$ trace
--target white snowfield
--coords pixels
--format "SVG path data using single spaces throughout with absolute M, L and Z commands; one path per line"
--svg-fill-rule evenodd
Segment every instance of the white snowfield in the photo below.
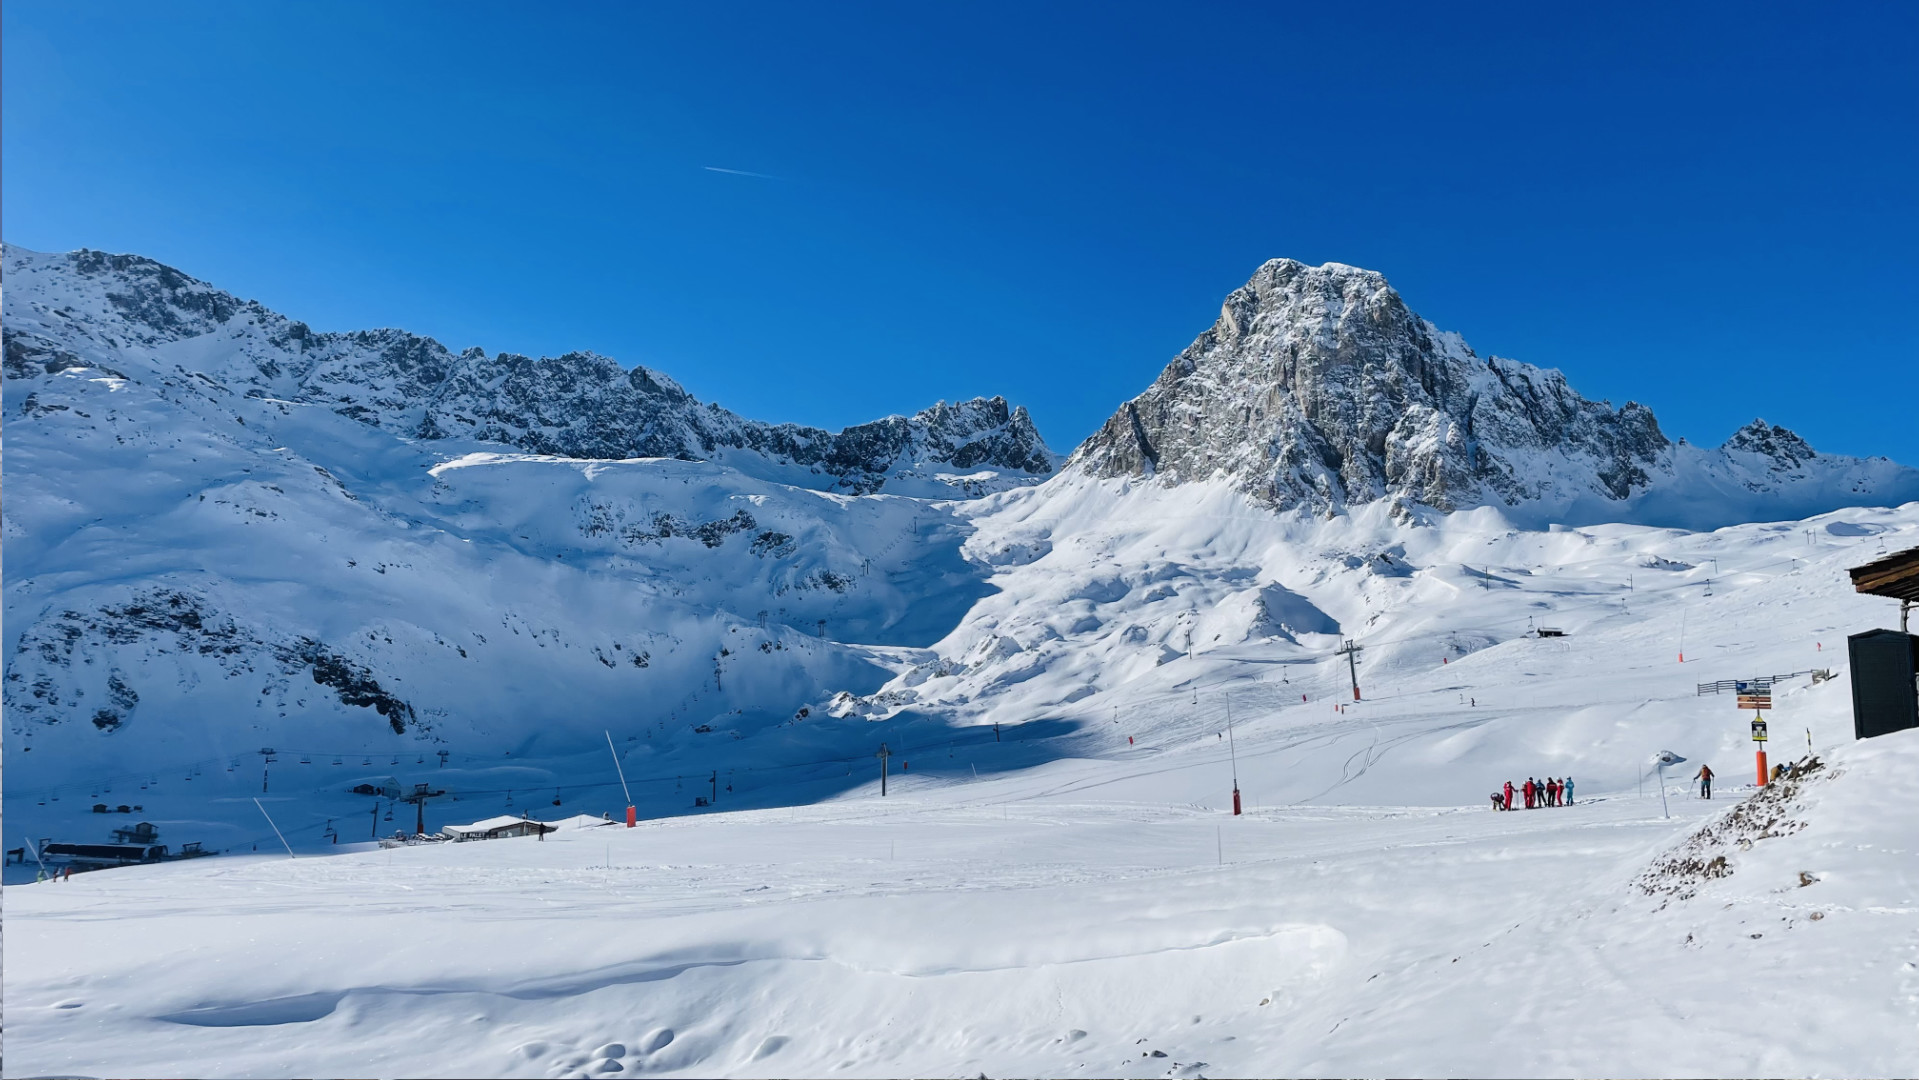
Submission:
M 1483 808 L 1284 807 L 1232 818 L 1199 806 L 1092 801 L 1051 791 L 1186 758 L 1192 772 L 1214 772 L 1211 752 L 1171 749 L 1132 761 L 1062 763 L 980 785 L 905 782 L 889 796 L 500 841 L 308 858 L 229 858 L 7 889 L 8 1074 L 153 1076 L 1070 1075 L 1899 1076 L 1919 1057 L 1919 853 L 1909 812 L 1919 798 L 1919 731 L 1836 749 L 1769 824 L 1704 849 L 1702 863 L 1724 855 L 1727 876 L 1657 881 L 1692 893 L 1644 892 L 1634 882 L 1653 860 L 1745 792 L 1704 803 L 1672 785 L 1670 821 L 1656 797 L 1612 794 L 1566 807 L 1499 815 Z
M 1903 1076 L 1919 1056 L 1919 731 L 1854 744 L 1842 636 L 1891 619 L 1892 605 L 1851 594 L 1842 569 L 1919 538 L 1919 506 L 1696 534 L 1631 527 L 1547 533 L 1492 531 L 1466 513 L 1407 530 L 1407 559 L 1454 559 L 1452 571 L 1319 564 L 1312 574 L 1351 575 L 1352 610 L 1308 579 L 1291 579 L 1349 625 L 1402 589 L 1438 594 L 1391 609 L 1360 656 L 1367 700 L 1335 710 L 1348 678 L 1298 602 L 1264 593 L 1294 628 L 1230 640 L 1231 582 L 1205 560 L 1259 566 L 1259 518 L 1219 511 L 1212 546 L 1186 553 L 1196 649 L 1129 673 L 1061 656 L 998 688 L 953 689 L 984 670 L 1058 647 L 1044 627 L 1076 619 L 1106 556 L 1048 569 L 1063 547 L 1002 572 L 1026 575 L 1031 607 L 989 596 L 954 635 L 978 667 L 917 682 L 932 700 L 992 702 L 971 722 L 987 741 L 926 742 L 899 716 L 866 729 L 895 740 L 886 798 L 872 757 L 848 761 L 836 794 L 769 772 L 720 801 L 818 802 L 562 831 L 546 837 L 289 858 L 247 853 L 7 889 L 8 1072 L 20 1075 L 1072 1075 Z M 1763 814 L 1697 843 L 1687 838 L 1751 793 L 1750 715 L 1695 683 L 1820 668 L 1839 677 L 1782 681 L 1771 718 L 1774 761 L 1816 748 L 1824 764 Z M 1494 814 L 1486 798 L 1500 781 L 1572 774 L 1574 806 Z M 1135 520 L 1102 513 L 1103 553 L 1150 542 L 1182 516 L 1151 505 Z M 1019 716 L 1080 719 L 1038 756 L 1017 741 Z M 1010 551 L 1033 523 L 1001 509 L 976 540 Z M 1668 820 L 1649 759 L 1662 748 L 1689 759 L 1668 771 Z M 1703 762 L 1720 773 L 1718 800 L 1695 799 L 1686 778 Z M 1527 610 L 1570 636 L 1534 639 L 1509 624 Z M 1029 643 L 990 661 L 989 632 Z M 1312 539 L 1368 527 L 1359 514 Z M 1104 689 L 1051 710 L 1077 684 Z M 1229 814 L 1235 772 L 1248 813 Z

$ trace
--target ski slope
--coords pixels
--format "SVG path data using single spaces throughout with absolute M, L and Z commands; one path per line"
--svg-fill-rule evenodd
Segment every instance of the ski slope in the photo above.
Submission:
M 1004 401 L 974 402 L 840 432 L 852 458 L 693 402 L 662 376 L 574 354 L 548 361 L 451 351 L 395 330 L 326 335 L 142 259 L 7 252 L 6 847 L 95 841 L 138 821 L 218 855 L 38 883 L 32 858 L 6 866 L 8 1070 L 27 1075 L 1066 1075 L 1449 1074 L 1901 1075 L 1919 1058 L 1919 927 L 1910 813 L 1918 740 L 1852 744 L 1844 637 L 1896 619 L 1892 604 L 1854 594 L 1844 570 L 1919 541 L 1909 468 L 1815 454 L 1787 431 L 1757 424 L 1715 452 L 1675 443 L 1666 479 L 1623 501 L 1518 500 L 1443 512 L 1404 497 L 1278 506 L 1208 461 L 1237 448 L 1197 427 L 1180 437 L 1188 476 L 1062 468 Z M 1817 753 L 1826 765 L 1723 822 L 1752 768 L 1745 714 L 1698 684 L 1777 675 L 1774 759 Z M 547 838 L 379 848 L 418 815 L 427 830 L 510 815 L 569 822 Z M 1501 782 L 1572 775 L 1577 805 L 1517 815 L 1486 809 Z M 1520 441 L 1511 474 L 1562 496 L 1587 450 Z M 1723 802 L 1696 801 L 1649 764 L 1664 749 L 1720 772 Z M 1270 384 L 1211 373 L 1226 407 L 1166 417 L 1256 418 Z M 675 456 L 570 456 L 533 447 L 624 447 L 667 435 Z M 1325 358 L 1381 376 L 1380 358 L 1335 348 Z M 597 827 L 633 805 L 641 828 Z
M 688 812 L 696 778 L 639 779 L 643 826 L 572 829 L 548 837 L 382 850 L 349 836 L 291 860 L 270 846 L 214 858 L 7 888 L 9 1068 L 27 1074 L 154 1075 L 1340 1075 L 1901 1075 L 1919 1050 L 1919 857 L 1904 809 L 1918 796 L 1919 738 L 1852 743 L 1842 636 L 1889 620 L 1890 605 L 1849 593 L 1842 569 L 1919 537 L 1919 507 L 1697 533 L 1632 527 L 1529 533 L 1458 513 L 1418 528 L 1360 520 L 1290 524 L 1221 510 L 1209 543 L 1185 549 L 1174 591 L 1114 620 L 1133 587 L 1071 598 L 1181 519 L 1206 520 L 1204 502 L 1121 516 L 1091 495 L 1085 522 L 1053 520 L 1043 555 L 1017 499 L 973 521 L 971 541 L 1003 553 L 998 587 L 912 667 L 966 664 L 965 672 L 917 679 L 915 704 L 862 696 L 845 716 L 782 726 L 816 744 L 741 741 L 737 772 L 719 771 L 719 810 Z M 1351 548 L 1371 528 L 1403 538 L 1410 572 L 1327 559 L 1281 580 L 1330 618 L 1361 627 L 1365 700 L 1351 705 L 1345 666 L 1311 630 L 1259 623 L 1208 559 L 1248 566 L 1298 550 Z M 1746 715 L 1696 682 L 1833 667 L 1838 680 L 1783 682 L 1772 721 L 1775 761 L 1811 742 L 1825 762 L 1769 818 L 1786 825 L 1687 840 L 1751 791 Z M 395 770 L 444 782 L 460 801 L 432 804 L 433 821 L 474 820 L 511 808 L 483 786 L 525 769 L 544 817 L 620 805 L 603 747 L 519 763 L 450 760 Z M 366 772 L 322 761 L 276 765 L 291 789 L 262 796 L 277 816 L 299 822 L 339 786 L 296 778 Z M 1501 815 L 1485 807 L 1499 781 L 1573 774 L 1575 806 Z M 1105 558 L 1055 562 L 1068 531 L 1096 523 Z M 1705 761 L 1722 775 L 1718 801 L 1693 799 L 1681 777 Z M 1668 780 L 1667 819 L 1649 757 L 1664 748 L 1689 758 Z M 1700 864 L 1724 855 L 1729 877 L 1661 874 L 1673 854 Z M 1048 636 L 1085 604 L 1111 633 Z M 584 777 L 595 783 L 547 811 L 544 784 Z M 213 813 L 253 811 L 250 770 Z M 896 752 L 885 798 L 871 751 L 883 739 Z M 1524 636 L 1525 612 L 1569 631 L 1561 640 Z M 1123 649 L 1172 651 L 1124 677 Z M 1001 667 L 1038 653 L 1038 671 L 1007 681 Z M 1028 642 L 1005 655 L 979 646 L 994 634 Z M 1046 659 L 1059 640 L 1100 661 Z M 1167 629 L 1166 642 L 1133 640 L 1131 624 Z M 1146 605 L 1191 604 L 1153 624 Z M 1229 815 L 1235 775 L 1249 809 Z M 793 770 L 774 751 L 815 757 Z
M 295 859 L 252 855 L 8 888 L 8 1070 L 23 1075 L 1120 1075 L 1901 1075 L 1919 1051 L 1919 854 L 1899 807 L 1919 798 L 1919 739 L 1910 733 L 1837 749 L 1787 806 L 1799 831 L 1719 848 L 1733 868 L 1683 899 L 1634 885 L 1647 866 L 1742 792 L 1708 803 L 1671 791 L 1671 820 L 1656 797 L 1618 793 L 1556 809 L 1500 815 L 1479 808 L 1263 806 L 1238 819 L 1193 804 L 1096 801 L 1086 789 L 1120 766 L 1063 762 L 1004 780 L 905 779 L 888 795 L 510 840 Z

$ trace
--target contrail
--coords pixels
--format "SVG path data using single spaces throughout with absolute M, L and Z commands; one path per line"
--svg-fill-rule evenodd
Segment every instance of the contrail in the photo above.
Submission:
M 781 179 L 780 177 L 756 172 L 711 166 L 704 166 L 705 170 L 724 174 L 768 179 Z

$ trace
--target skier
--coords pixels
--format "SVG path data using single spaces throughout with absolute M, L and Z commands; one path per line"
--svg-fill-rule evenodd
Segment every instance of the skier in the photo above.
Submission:
M 1568 776 L 1563 783 L 1563 791 L 1566 804 L 1571 805 L 1573 801 L 1574 785 L 1573 777 Z
M 1513 784 L 1509 779 L 1504 783 L 1503 790 L 1504 799 L 1502 808 L 1506 810 L 1511 810 L 1513 806 L 1513 800 L 1515 789 Z
M 1560 804 L 1560 797 L 1561 791 L 1560 782 L 1555 778 L 1549 778 L 1548 784 L 1549 788 L 1549 804 L 1556 807 Z
M 1711 799 L 1711 784 L 1714 774 L 1708 765 L 1703 764 L 1695 777 L 1700 782 L 1700 798 Z
M 1522 788 L 1524 800 L 1524 805 L 1526 809 L 1531 809 L 1535 808 L 1535 804 L 1536 788 L 1533 779 L 1529 777 L 1524 783 Z
M 1491 796 L 1491 800 L 1492 808 L 1496 811 L 1500 811 L 1505 809 L 1502 793 L 1496 790 Z

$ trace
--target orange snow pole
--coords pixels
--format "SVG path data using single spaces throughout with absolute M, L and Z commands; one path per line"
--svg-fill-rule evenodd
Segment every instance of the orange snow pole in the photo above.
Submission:
M 1240 791 L 1235 784 L 1233 791 L 1233 816 L 1240 816 L 1242 812 L 1241 799 Z
M 1757 780 L 1758 786 L 1762 787 L 1768 785 L 1768 762 L 1765 750 L 1761 748 L 1756 750 Z
M 631 828 L 636 827 L 637 815 L 635 806 L 629 805 L 626 810 L 626 827 Z

